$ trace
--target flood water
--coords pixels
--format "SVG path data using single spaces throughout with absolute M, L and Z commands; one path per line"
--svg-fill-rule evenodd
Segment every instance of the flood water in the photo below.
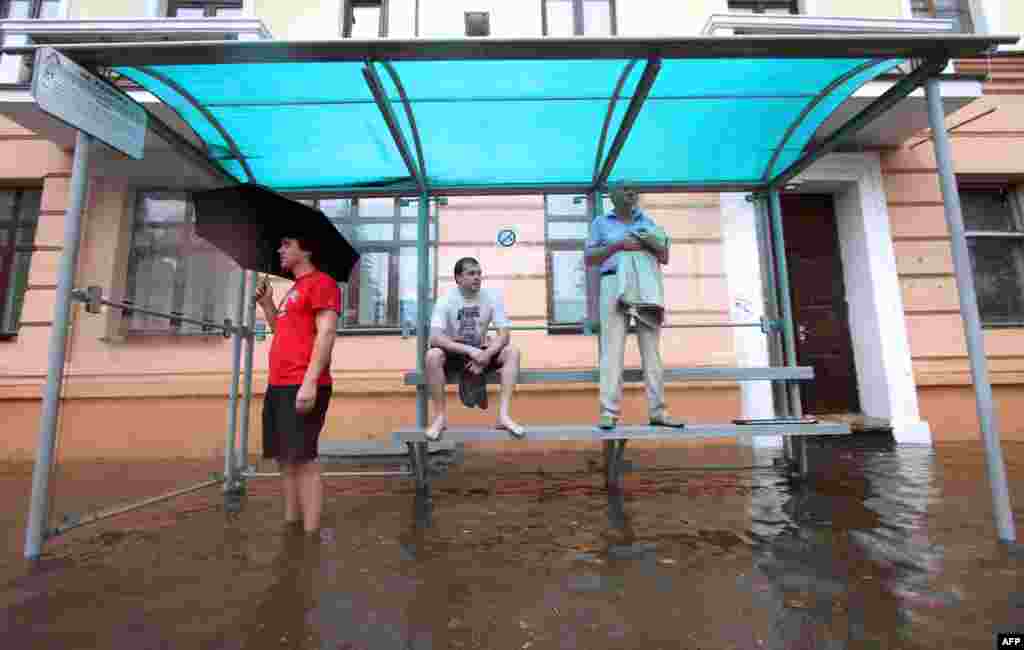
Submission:
M 1024 631 L 1024 552 L 997 542 L 980 442 L 898 448 L 883 436 L 856 436 L 812 448 L 813 479 L 794 484 L 772 466 L 772 451 L 753 458 L 716 449 L 626 449 L 633 466 L 620 496 L 603 488 L 599 449 L 543 455 L 472 453 L 435 483 L 430 499 L 416 498 L 407 479 L 327 480 L 323 540 L 313 541 L 283 530 L 276 480 L 253 481 L 241 514 L 227 516 L 217 488 L 81 529 L 49 546 L 40 565 L 30 569 L 19 556 L 30 468 L 8 468 L 0 478 L 10 542 L 0 570 L 0 635 L 6 648 L 282 648 L 395 650 L 457 648 L 701 649 L 994 648 L 996 632 Z M 1004 449 L 1019 538 L 1024 530 L 1024 444 L 1006 443 Z M 125 464 L 122 480 L 169 470 Z

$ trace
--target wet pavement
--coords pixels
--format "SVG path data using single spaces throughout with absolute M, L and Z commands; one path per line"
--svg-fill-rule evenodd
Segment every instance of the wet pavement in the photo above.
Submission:
M 315 541 L 283 529 L 276 480 L 253 481 L 242 512 L 228 517 L 216 488 L 77 530 L 49 546 L 38 567 L 30 570 L 19 558 L 29 468 L 9 466 L 0 475 L 9 545 L 0 565 L 0 636 L 8 648 L 233 648 L 387 649 L 698 648 L 702 649 L 993 648 L 996 632 L 1024 631 L 1024 553 L 996 542 L 981 444 L 971 443 L 898 448 L 882 436 L 858 436 L 812 448 L 813 480 L 794 484 L 772 466 L 772 452 L 757 456 L 716 448 L 626 450 L 633 466 L 620 496 L 604 490 L 599 449 L 556 454 L 471 453 L 434 484 L 431 499 L 417 498 L 406 479 L 328 480 L 323 538 Z M 1024 532 L 1024 443 L 1004 444 L 1018 536 Z M 122 468 L 121 479 L 170 471 L 136 464 Z M 88 475 L 65 467 L 67 477 Z

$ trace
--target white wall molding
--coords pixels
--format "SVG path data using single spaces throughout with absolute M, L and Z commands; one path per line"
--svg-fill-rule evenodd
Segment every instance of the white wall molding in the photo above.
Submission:
M 879 155 L 875 153 L 829 154 L 797 178 L 809 192 L 816 186 L 831 189 L 835 196 L 836 216 L 850 319 L 850 327 L 862 411 L 865 415 L 889 419 L 897 442 L 931 444 L 931 429 L 920 417 L 909 344 Z

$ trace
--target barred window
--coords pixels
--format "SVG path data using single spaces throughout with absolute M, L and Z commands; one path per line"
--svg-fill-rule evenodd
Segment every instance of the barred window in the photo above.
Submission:
M 187 193 L 182 191 L 144 191 L 138 193 L 128 266 L 126 299 L 139 306 L 166 313 L 177 313 L 193 318 L 217 322 L 234 317 L 240 269 L 230 258 L 195 234 L 195 213 Z M 125 319 L 124 324 L 129 333 L 190 334 L 203 332 L 200 326 L 132 312 Z
M 0 190 L 0 335 L 12 335 L 17 332 L 24 298 L 27 289 L 30 264 L 34 248 L 34 242 L 41 197 L 40 190 L 16 189 Z
M 976 287 L 979 312 L 984 326 L 1024 326 L 1024 223 L 1019 192 L 1012 186 L 966 186 L 960 188 L 963 217 Z

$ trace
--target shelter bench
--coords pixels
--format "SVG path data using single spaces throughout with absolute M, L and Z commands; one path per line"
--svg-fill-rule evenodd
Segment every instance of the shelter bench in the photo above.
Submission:
M 628 440 L 688 440 L 745 435 L 765 436 L 788 435 L 843 435 L 851 433 L 847 423 L 766 420 L 744 424 L 688 424 L 682 429 L 644 425 L 621 425 L 610 431 L 591 425 L 526 426 L 526 436 L 516 444 L 534 441 L 600 441 L 604 446 L 606 485 L 609 489 L 621 489 L 624 451 Z M 767 380 L 782 381 L 808 381 L 813 379 L 813 368 L 800 366 L 748 368 L 720 367 L 665 368 L 665 381 L 722 380 L 749 381 Z M 411 473 L 419 491 L 429 489 L 430 474 L 426 460 L 427 444 L 422 427 L 409 427 L 393 432 L 392 439 L 395 445 L 405 444 L 408 449 Z M 520 371 L 518 383 L 596 383 L 599 379 L 599 369 L 589 370 L 559 371 L 530 370 Z M 509 440 L 508 432 L 481 426 L 467 427 L 448 427 L 444 434 L 444 441 L 459 443 Z M 630 383 L 643 382 L 642 369 L 630 368 L 624 370 L 624 381 Z M 425 382 L 419 372 L 409 372 L 404 375 L 404 385 L 422 386 Z M 487 375 L 487 384 L 500 383 L 500 378 L 495 371 Z M 448 374 L 445 382 L 454 383 L 457 379 Z

